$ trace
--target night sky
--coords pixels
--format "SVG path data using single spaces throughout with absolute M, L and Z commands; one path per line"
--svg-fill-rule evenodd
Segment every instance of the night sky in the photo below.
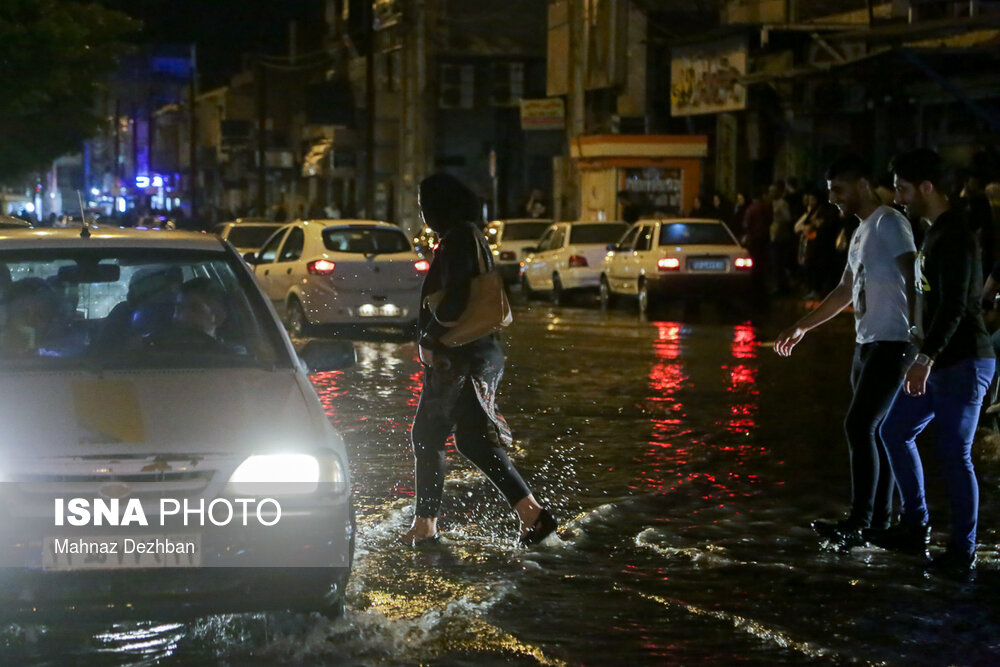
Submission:
M 261 52 L 276 55 L 288 55 L 289 21 L 298 21 L 300 52 L 318 48 L 324 27 L 324 0 L 99 0 L 100 4 L 125 13 L 142 21 L 146 27 L 139 39 L 151 43 L 195 43 L 198 48 L 199 67 L 203 88 L 224 83 L 228 77 L 240 69 L 243 53 Z

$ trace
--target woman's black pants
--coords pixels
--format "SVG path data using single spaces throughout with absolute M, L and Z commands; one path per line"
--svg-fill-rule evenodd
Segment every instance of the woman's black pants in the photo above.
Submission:
M 448 436 L 454 434 L 456 449 L 486 475 L 512 506 L 529 495 L 530 491 L 513 465 L 500 441 L 497 428 L 487 415 L 480 403 L 470 378 L 465 378 L 455 401 L 446 400 L 450 387 L 437 387 L 434 368 L 426 368 L 424 384 L 412 429 L 412 440 L 415 462 L 416 516 L 421 517 L 435 517 L 439 516 L 445 475 L 445 444 Z

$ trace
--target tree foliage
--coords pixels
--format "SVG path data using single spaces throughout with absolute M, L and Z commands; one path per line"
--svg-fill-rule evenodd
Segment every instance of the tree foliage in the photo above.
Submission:
M 67 0 L 0 0 L 0 181 L 15 178 L 44 167 L 60 155 L 79 151 L 84 140 L 94 135 L 101 123 L 95 112 L 95 102 L 109 75 L 115 70 L 118 58 L 128 47 L 126 41 L 141 25 L 125 15 L 94 4 Z

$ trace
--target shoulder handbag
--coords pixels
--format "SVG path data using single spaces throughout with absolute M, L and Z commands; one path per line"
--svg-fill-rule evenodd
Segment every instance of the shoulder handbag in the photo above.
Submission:
M 513 319 L 502 278 L 494 266 L 490 266 L 483 258 L 482 244 L 476 239 L 477 255 L 480 272 L 471 282 L 467 304 L 465 309 L 456 321 L 440 338 L 440 342 L 448 347 L 456 347 L 467 344 L 486 336 L 497 332 L 511 323 Z M 443 290 L 426 297 L 432 310 L 436 308 L 443 296 Z

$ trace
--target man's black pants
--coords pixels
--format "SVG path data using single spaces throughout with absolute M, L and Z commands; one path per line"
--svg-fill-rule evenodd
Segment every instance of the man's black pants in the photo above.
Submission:
M 851 381 L 854 393 L 845 421 L 845 429 L 850 451 L 852 491 L 852 505 L 849 519 L 860 527 L 887 528 L 892 516 L 892 507 L 895 485 L 888 457 L 879 429 L 900 389 L 907 365 L 905 360 L 910 343 L 894 341 L 880 341 L 856 346 L 852 368 Z

